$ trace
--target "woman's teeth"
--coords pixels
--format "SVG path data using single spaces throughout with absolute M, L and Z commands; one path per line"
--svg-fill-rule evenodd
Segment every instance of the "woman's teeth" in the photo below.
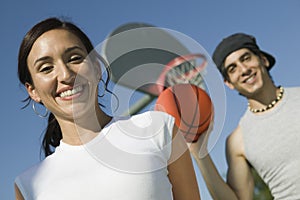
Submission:
M 61 93 L 60 92 L 60 97 L 64 98 L 65 97 L 71 96 L 81 91 L 82 91 L 83 87 L 82 86 L 78 86 L 78 87 L 71 89 L 73 90 L 68 90 Z

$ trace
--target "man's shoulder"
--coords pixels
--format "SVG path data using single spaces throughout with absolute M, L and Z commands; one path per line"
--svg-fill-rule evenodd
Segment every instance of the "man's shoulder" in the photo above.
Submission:
M 286 97 L 285 99 L 289 99 L 291 103 L 292 102 L 297 104 L 299 102 L 300 96 L 300 87 L 293 86 L 295 87 L 284 87 L 284 91 L 283 98 Z
M 300 91 L 300 86 L 295 86 L 291 87 L 284 87 L 285 90 L 291 92 Z
M 237 154 L 241 154 L 244 155 L 244 145 L 242 131 L 240 126 L 237 126 L 231 133 L 227 138 L 226 141 L 226 147 L 228 151 L 233 152 Z

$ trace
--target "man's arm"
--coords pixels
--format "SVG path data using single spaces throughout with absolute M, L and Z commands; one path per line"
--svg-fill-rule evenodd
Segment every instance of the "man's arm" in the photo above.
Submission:
M 238 127 L 228 138 L 226 144 L 226 153 L 228 165 L 227 184 L 220 175 L 208 153 L 202 154 L 204 153 L 199 152 L 201 147 L 203 152 L 203 146 L 201 145 L 205 145 L 205 150 L 207 151 L 206 147 L 207 139 L 209 133 L 205 133 L 205 135 L 202 135 L 200 139 L 197 143 L 190 144 L 190 150 L 199 168 L 210 193 L 213 199 L 231 200 L 240 199 L 252 199 L 254 186 L 252 177 L 250 169 L 246 160 L 244 156 L 244 149 L 241 132 Z
M 226 154 L 228 166 L 227 178 L 227 182 L 230 187 L 234 190 L 236 195 L 237 195 L 238 199 L 253 199 L 254 182 L 252 174 L 248 163 L 245 157 L 244 143 L 240 127 L 238 127 L 228 138 L 226 142 Z

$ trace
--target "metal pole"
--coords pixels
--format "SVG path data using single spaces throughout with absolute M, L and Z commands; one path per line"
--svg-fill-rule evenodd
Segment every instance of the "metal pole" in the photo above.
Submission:
M 137 113 L 143 109 L 145 107 L 151 103 L 156 97 L 152 95 L 148 94 L 145 95 L 126 111 L 122 114 L 124 116 L 133 115 Z

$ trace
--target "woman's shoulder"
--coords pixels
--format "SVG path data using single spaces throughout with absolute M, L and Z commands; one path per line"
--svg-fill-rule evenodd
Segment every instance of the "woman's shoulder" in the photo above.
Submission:
M 51 170 L 52 166 L 55 165 L 57 159 L 56 150 L 54 153 L 46 157 L 42 160 L 34 164 L 33 164 L 26 169 L 17 176 L 16 179 L 17 180 L 29 181 L 35 178 L 36 177 L 38 177 L 44 173 L 50 172 L 48 170 L 52 171 Z
M 37 173 L 40 173 L 40 168 L 41 170 L 43 165 L 43 167 L 48 166 L 45 164 L 50 162 L 48 161 L 50 161 L 52 156 L 51 155 L 47 157 L 43 160 L 39 162 L 32 165 L 19 174 L 16 178 L 16 180 L 22 180 L 20 179 L 27 181 L 29 181 L 33 176 L 34 178 Z
M 146 119 L 152 118 L 154 117 L 158 117 L 162 118 L 166 120 L 172 119 L 174 117 L 169 114 L 165 112 L 159 111 L 150 111 L 152 110 L 136 114 L 129 117 L 129 118 L 134 119 L 140 119 L 138 118 L 143 119 L 143 118 Z
M 122 117 L 115 117 L 114 121 L 115 122 L 111 124 L 125 124 L 130 125 L 137 126 L 141 128 L 148 128 L 153 126 L 157 127 L 157 126 L 165 124 L 166 125 L 171 124 L 169 125 L 173 126 L 175 120 L 174 117 L 164 112 L 160 111 L 145 111 L 147 112 L 139 113 L 134 115 Z
M 140 114 L 141 116 L 150 117 L 148 116 L 155 117 L 159 117 L 164 119 L 165 120 L 172 120 L 174 117 L 169 114 L 165 112 L 159 111 L 147 111 L 145 112 Z
M 126 117 L 122 117 L 118 119 L 113 123 L 105 138 L 113 148 L 117 146 L 118 150 L 116 156 L 120 157 L 126 163 L 126 167 L 130 165 L 129 171 L 138 166 L 137 170 L 150 171 L 155 167 L 161 168 L 166 166 L 171 154 L 172 132 L 174 123 L 173 117 L 172 117 L 165 113 L 156 111 L 147 111 L 145 112 Z M 146 155 L 141 158 L 140 155 Z M 116 151 L 109 151 L 113 153 Z M 127 163 L 129 159 L 131 162 Z M 114 155 L 109 157 L 115 157 Z M 120 159 L 119 162 L 123 162 Z
M 41 161 L 32 165 L 20 173 L 17 177 L 17 178 L 22 177 L 30 177 L 31 174 L 35 174 L 38 170 L 44 161 L 44 160 Z
M 19 174 L 15 179 L 15 183 L 18 187 L 24 197 L 28 197 L 29 198 L 31 194 L 31 189 L 30 189 L 34 182 L 34 178 L 35 178 L 38 173 L 39 175 L 39 170 L 43 164 L 43 161 L 40 162 L 35 164 L 31 166 Z
M 107 135 L 107 138 L 112 140 L 115 143 L 122 141 L 121 147 L 127 141 L 131 143 L 136 142 L 140 144 L 145 143 L 153 144 L 153 143 L 158 143 L 163 146 L 163 145 L 170 142 L 172 138 L 172 132 L 174 125 L 175 121 L 173 117 L 163 112 L 157 111 L 147 111 L 145 112 L 126 117 L 122 117 L 116 120 L 112 125 L 111 129 Z

